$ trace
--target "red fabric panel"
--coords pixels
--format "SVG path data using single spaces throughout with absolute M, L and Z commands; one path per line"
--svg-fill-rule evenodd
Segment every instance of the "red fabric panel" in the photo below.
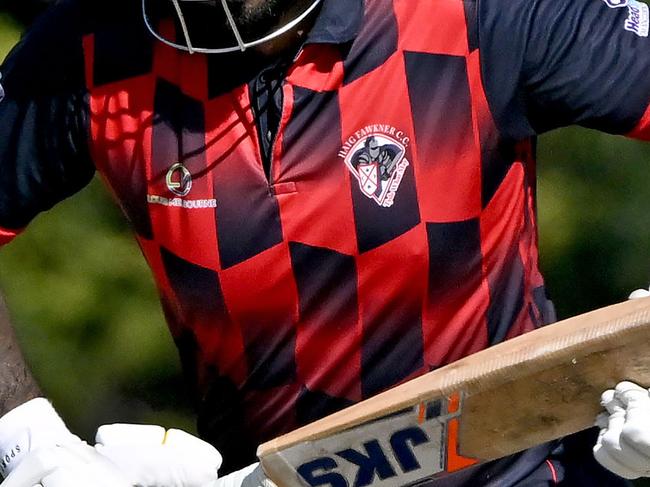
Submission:
M 321 128 L 310 125 L 290 130 L 284 135 L 298 133 L 294 140 L 286 143 L 282 135 L 278 136 L 275 147 L 277 156 L 281 162 L 274 167 L 274 187 L 280 207 L 283 231 L 287 240 L 304 243 L 312 246 L 332 249 L 347 255 L 355 255 L 357 248 L 357 244 L 349 182 L 350 173 L 342 159 L 333 157 L 331 151 L 331 143 L 340 144 L 340 135 L 334 135 L 334 130 L 321 134 L 313 132 Z M 283 119 L 283 129 L 294 114 L 293 103 L 287 105 Z M 285 100 L 294 100 L 294 88 L 290 85 L 285 85 Z M 276 191 L 281 188 L 292 188 L 293 191 Z M 334 126 L 339 120 L 332 120 L 327 122 Z M 337 103 L 337 98 L 333 97 L 328 103 Z M 335 143 L 331 140 L 337 138 Z
M 420 210 L 423 220 L 429 222 L 447 222 L 468 220 L 479 216 L 481 209 L 481 154 L 476 116 L 472 114 L 472 99 L 465 57 L 437 56 L 425 56 L 416 65 L 416 72 L 424 70 L 420 65 L 428 61 L 428 71 L 432 80 L 428 85 L 420 80 L 410 79 L 410 95 L 416 133 L 412 151 L 417 175 Z M 419 110 L 423 103 L 430 103 L 432 107 L 424 111 Z M 413 71 L 413 63 L 407 63 L 407 75 L 410 75 L 408 67 Z M 438 76 L 438 71 L 445 71 L 445 76 Z
M 383 384 L 385 388 L 424 372 L 425 357 L 421 355 L 426 346 L 423 334 L 422 311 L 426 297 L 428 274 L 428 252 L 426 231 L 422 223 L 411 230 L 390 242 L 359 256 L 357 260 L 359 280 L 358 290 L 359 316 L 363 320 L 362 367 L 362 383 L 365 395 L 380 392 L 375 387 L 381 375 L 391 379 L 389 384 Z M 396 353 L 387 353 L 382 362 L 378 356 L 372 357 L 368 355 L 384 348 L 387 342 L 395 339 L 399 341 L 401 336 L 402 345 L 413 346 L 411 350 L 403 350 L 401 364 L 394 361 L 398 360 Z M 388 351 L 400 351 L 398 342 L 394 342 L 394 347 Z
M 469 83 L 472 101 L 472 106 L 475 131 L 474 131 L 476 147 L 481 147 L 481 140 L 491 140 L 497 137 L 497 132 L 486 97 L 483 84 L 480 63 L 480 51 L 476 49 L 466 57 Z
M 498 281 L 498 276 L 504 272 L 503 266 L 510 263 L 513 250 L 519 253 L 522 235 L 525 231 L 524 211 L 527 211 L 526 204 L 526 192 L 523 184 L 526 176 L 523 164 L 517 161 L 511 168 L 500 187 L 481 217 L 481 241 L 485 272 L 490 280 Z M 508 334 L 508 338 L 514 334 L 521 334 L 526 327 L 526 321 L 529 321 L 527 310 L 528 303 L 531 298 L 531 289 L 526 289 L 523 306 L 518 318 Z M 528 278 L 530 269 L 527 268 L 524 280 Z
M 1 228 L 0 229 L 0 246 L 8 243 L 14 239 L 18 234 L 22 232 L 22 230 L 9 230 Z
M 286 244 L 280 244 L 220 273 L 222 291 L 230 314 L 243 340 L 236 352 L 223 347 L 221 353 L 243 360 L 248 359 L 249 367 L 278 364 L 283 368 L 281 372 L 286 373 L 285 366 L 289 367 L 294 360 L 295 350 L 295 325 L 298 320 L 298 302 L 296 286 L 292 275 L 289 251 Z M 247 370 L 247 376 L 249 380 L 252 374 L 263 375 L 267 370 Z M 288 354 L 281 358 L 279 354 Z M 246 352 L 242 353 L 242 345 Z
M 206 137 L 202 128 L 204 113 L 203 104 L 174 89 L 158 87 L 154 103 L 156 114 L 160 119 L 163 113 L 170 118 L 147 131 L 143 152 L 147 171 L 147 194 L 167 199 L 177 199 L 187 203 L 198 200 L 203 204 L 214 201 L 213 184 L 205 154 L 202 150 L 206 144 Z M 172 206 L 150 203 L 148 209 L 152 224 L 153 232 L 158 243 L 179 257 L 199 266 L 211 269 L 218 269 L 219 259 L 217 250 L 215 212 L 214 206 L 184 208 L 180 206 Z M 179 197 L 171 192 L 166 183 L 167 173 L 176 162 L 181 162 L 190 173 L 192 178 L 191 190 L 185 197 Z M 192 122 L 186 121 L 187 114 L 200 119 L 196 121 L 197 126 L 191 129 L 185 125 Z M 184 111 L 176 109 L 177 106 L 183 106 Z M 174 124 L 183 129 L 174 128 Z
M 315 91 L 329 91 L 334 90 L 341 86 L 344 77 L 343 64 L 338 46 L 332 45 L 308 45 L 301 51 L 287 76 L 287 81 L 291 84 L 299 86 Z
M 630 132 L 626 136 L 637 139 L 646 141 L 650 140 L 650 106 L 649 106 L 635 128 Z
M 405 50 L 433 53 L 459 55 L 464 56 L 469 52 L 467 37 L 467 33 L 463 3 L 459 0 L 443 0 L 414 2 L 406 0 L 396 0 L 394 4 L 399 27 L 401 42 L 401 48 Z M 436 22 L 435 28 L 423 28 L 422 19 L 445 19 L 445 22 Z
M 82 43 L 85 56 L 85 65 L 84 63 L 86 85 L 89 91 L 94 89 L 94 73 L 93 71 L 95 54 L 94 56 L 94 47 L 95 43 L 94 34 L 83 36 Z
M 207 60 L 206 55 L 198 53 L 189 54 L 156 41 L 154 49 L 153 71 L 160 77 L 179 87 L 187 95 L 200 100 L 206 100 L 208 96 L 208 89 Z M 160 28 L 162 35 L 168 38 L 175 38 L 175 28 L 171 22 L 162 22 Z

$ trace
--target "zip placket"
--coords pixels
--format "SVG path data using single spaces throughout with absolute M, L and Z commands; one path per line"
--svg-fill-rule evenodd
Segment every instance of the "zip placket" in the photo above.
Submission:
M 270 185 L 272 184 L 273 156 L 284 111 L 284 99 L 283 90 L 286 65 L 282 64 L 264 70 L 255 79 L 252 84 L 252 102 L 257 127 L 264 172 Z

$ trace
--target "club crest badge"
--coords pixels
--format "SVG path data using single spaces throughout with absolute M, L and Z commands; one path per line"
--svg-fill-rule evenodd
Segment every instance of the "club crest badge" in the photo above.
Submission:
M 387 125 L 372 125 L 358 131 L 353 136 L 349 137 L 338 155 L 343 158 L 346 165 L 357 181 L 361 192 L 367 197 L 375 201 L 380 207 L 391 207 L 394 203 L 395 199 L 406 170 L 410 164 L 406 157 L 406 148 L 410 139 L 404 132 Z

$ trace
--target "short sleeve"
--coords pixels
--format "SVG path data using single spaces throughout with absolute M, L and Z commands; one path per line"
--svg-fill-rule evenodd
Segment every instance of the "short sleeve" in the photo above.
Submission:
M 650 13 L 647 4 L 634 0 L 479 0 L 478 23 L 483 76 L 488 99 L 498 125 L 507 137 L 522 138 L 563 126 L 575 124 L 616 134 L 626 134 L 635 129 L 644 116 L 650 100 L 650 43 L 649 33 Z
M 88 152 L 88 116 L 79 15 L 72 1 L 58 3 L 36 22 L 9 55 L 0 69 L 2 88 L 0 106 L 0 244 L 7 243 L 40 212 L 44 211 L 84 187 L 92 178 L 95 171 Z

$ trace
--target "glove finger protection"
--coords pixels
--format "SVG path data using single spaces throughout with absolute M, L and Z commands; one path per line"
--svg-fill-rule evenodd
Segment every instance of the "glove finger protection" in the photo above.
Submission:
M 648 289 L 638 289 L 634 291 L 629 295 L 628 299 L 639 299 L 643 298 L 648 297 L 650 296 L 650 290 Z
M 70 432 L 51 404 L 45 398 L 35 398 L 15 408 L 0 418 L 0 474 L 6 478 L 30 452 L 38 449 L 68 444 L 81 443 L 80 438 Z
M 95 448 L 102 455 L 112 461 L 132 484 L 161 487 L 201 487 L 212 486 L 217 480 L 222 458 L 218 451 L 211 445 L 196 437 L 183 431 L 175 429 L 166 430 L 162 426 L 124 424 L 103 425 L 97 431 Z
M 607 411 L 607 424 L 603 427 L 603 417 L 599 419 L 601 430 L 596 444 L 594 448 L 594 455 L 597 461 L 606 468 L 624 478 L 632 479 L 648 475 L 650 471 L 650 425 L 647 417 L 650 413 L 650 399 L 648 395 L 648 391 L 630 382 L 622 382 L 613 390 L 603 392 L 601 403 Z
M 2 484 L 2 487 L 24 487 L 28 486 L 59 487 L 131 487 L 131 484 L 108 459 L 99 454 L 95 449 L 80 441 L 73 444 L 35 450 L 26 456 Z
M 615 390 L 616 397 L 619 401 L 626 409 L 626 420 L 621 433 L 620 442 L 621 450 L 625 452 L 633 452 L 639 459 L 637 465 L 638 470 L 650 471 L 650 396 L 647 390 L 633 383 L 625 381 L 618 384 Z

